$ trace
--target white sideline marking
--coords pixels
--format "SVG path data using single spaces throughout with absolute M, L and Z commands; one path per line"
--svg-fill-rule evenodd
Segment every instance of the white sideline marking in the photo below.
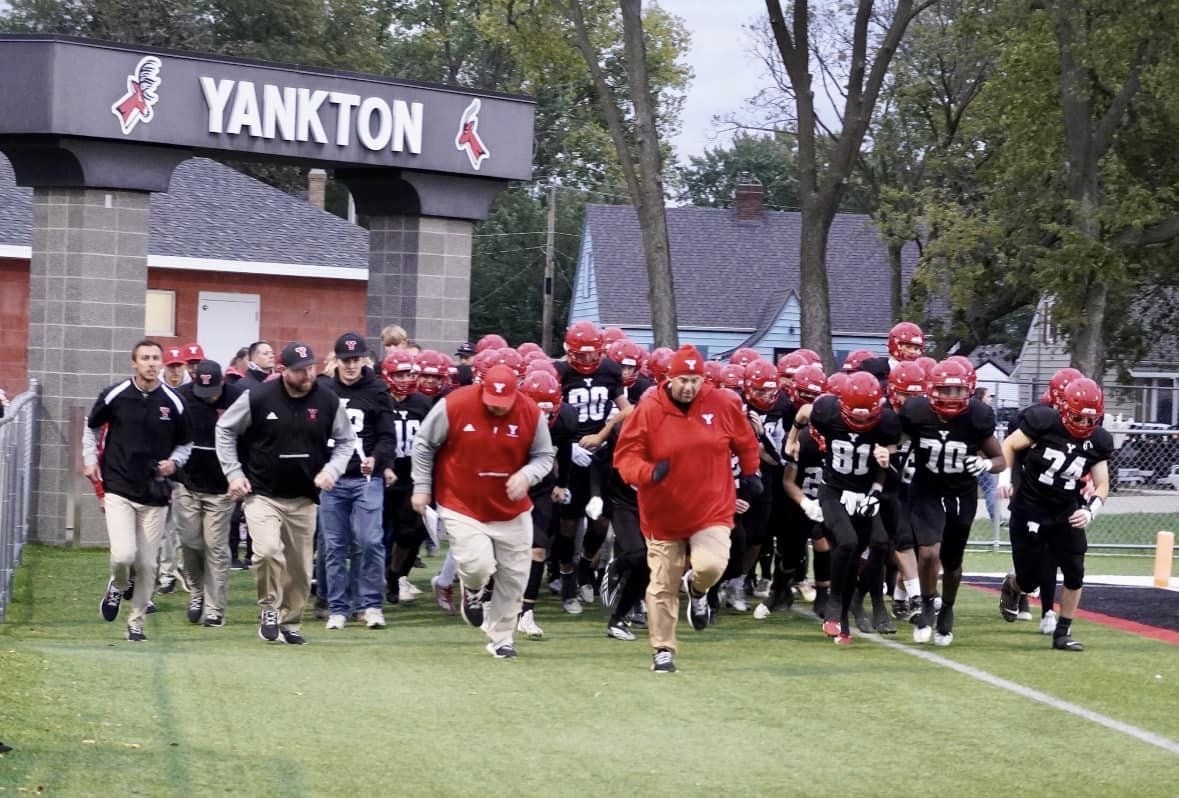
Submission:
M 1140 587 L 1144 588 L 1155 587 L 1152 576 L 1100 575 L 1085 574 L 1084 581 L 1085 586 L 1096 585 L 1130 587 Z M 966 577 L 970 576 L 1002 579 L 1007 573 L 991 572 L 977 572 L 963 575 Z M 1160 588 L 1173 591 L 1179 591 L 1179 577 L 1171 577 L 1169 586 Z
M 1173 754 L 1179 754 L 1179 743 L 1170 739 L 1025 686 L 919 648 L 908 646 L 874 634 L 858 636 L 889 648 L 950 669 L 995 687 L 1002 689 L 1092 722 L 1111 730 L 1116 731 L 1160 748 Z

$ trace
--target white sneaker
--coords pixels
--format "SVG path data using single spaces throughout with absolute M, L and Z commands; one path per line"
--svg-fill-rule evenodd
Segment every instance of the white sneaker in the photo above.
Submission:
M 934 633 L 933 640 L 934 645 L 940 647 L 946 647 L 950 646 L 953 640 L 953 632 L 944 635 L 936 632 Z
M 580 599 L 583 604 L 593 604 L 594 596 L 593 586 L 590 584 L 580 585 L 579 594 Z
M 933 626 L 917 627 L 915 626 L 913 630 L 913 642 L 921 644 L 929 643 L 932 637 L 933 631 Z
M 754 619 L 763 620 L 771 615 L 771 609 L 763 602 L 758 604 L 753 613 Z
M 754 596 L 758 598 L 764 598 L 768 597 L 771 584 L 770 580 L 763 578 L 757 582 L 754 592 Z
M 744 582 L 744 577 L 736 577 L 728 582 L 726 594 L 726 604 L 732 609 L 737 612 L 747 612 L 749 608 L 746 600 Z
M 401 576 L 398 583 L 399 597 L 399 601 L 414 601 L 421 594 L 421 590 L 417 588 L 409 581 L 407 577 Z
M 340 614 L 331 614 L 325 625 L 325 630 L 341 630 L 345 628 L 347 621 L 346 615 Z
M 363 619 L 367 628 L 372 629 L 382 629 L 386 627 L 386 622 L 381 608 L 368 608 L 364 610 Z
M 1056 629 L 1058 617 L 1054 610 L 1049 610 L 1042 618 L 1040 624 L 1040 633 L 1044 635 L 1053 635 Z
M 809 582 L 805 582 L 799 585 L 799 592 L 800 596 L 804 602 L 813 602 L 816 595 L 815 587 Z
M 517 631 L 522 633 L 531 639 L 541 639 L 543 635 L 543 630 L 535 622 L 533 610 L 527 610 L 519 616 L 517 624 Z
M 576 615 L 582 614 L 583 610 L 581 603 L 578 598 L 571 598 L 563 601 L 562 607 L 567 614 Z

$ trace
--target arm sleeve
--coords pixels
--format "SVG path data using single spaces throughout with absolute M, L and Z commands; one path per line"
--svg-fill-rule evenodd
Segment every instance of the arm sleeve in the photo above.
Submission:
M 548 425 L 543 413 L 538 411 L 534 434 L 529 454 L 530 458 L 528 462 L 521 470 L 527 477 L 530 485 L 535 486 L 552 470 L 555 454 Z
M 449 422 L 446 406 L 446 399 L 442 398 L 437 402 L 423 421 L 414 438 L 412 454 L 412 478 L 415 493 L 432 492 L 432 482 L 434 463 L 436 454 L 446 440 L 449 430 Z
M 556 445 L 556 480 L 557 486 L 563 489 L 568 488 L 572 471 L 572 448 L 574 440 L 572 434 L 566 434 L 561 436 L 560 442 Z M 558 419 L 558 424 L 563 423 Z
M 358 439 L 343 403 L 338 401 L 331 431 L 331 437 L 334 443 L 329 460 L 322 468 L 322 472 L 329 475 L 334 479 L 338 479 L 344 474 L 353 455 L 358 449 Z
M 637 486 L 650 485 L 655 466 L 649 461 L 647 441 L 647 417 L 649 413 L 644 411 L 654 403 L 640 403 L 624 425 L 619 435 L 614 461 L 615 467 L 626 482 L 631 485 Z
M 82 436 L 83 454 L 83 462 L 85 466 L 95 465 L 98 461 L 98 444 L 96 430 L 109 421 L 108 406 L 105 401 L 104 396 L 100 395 L 90 411 Z
M 242 477 L 243 473 L 238 450 L 238 438 L 245 433 L 251 423 L 250 392 L 246 389 L 235 402 L 227 408 L 218 421 L 215 430 L 215 448 L 224 476 L 230 481 Z

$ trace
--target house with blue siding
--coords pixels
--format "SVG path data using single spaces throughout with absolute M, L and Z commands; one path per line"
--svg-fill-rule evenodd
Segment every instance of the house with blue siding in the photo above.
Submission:
M 739 185 L 736 208 L 668 207 L 667 218 L 681 343 L 693 343 L 709 358 L 720 359 L 740 347 L 752 347 L 769 360 L 800 347 L 799 258 L 801 223 L 800 213 L 764 210 L 760 183 Z M 568 320 L 590 320 L 602 326 L 618 326 L 633 340 L 650 348 L 653 338 L 647 294 L 648 282 L 639 222 L 635 208 L 625 205 L 588 205 Z M 893 323 L 890 307 L 888 249 L 871 219 L 866 215 L 838 214 L 829 235 L 828 258 L 833 347 L 838 359 L 854 349 L 867 348 L 885 355 L 888 332 Z M 907 286 L 917 263 L 917 249 L 912 245 L 903 252 L 903 284 Z

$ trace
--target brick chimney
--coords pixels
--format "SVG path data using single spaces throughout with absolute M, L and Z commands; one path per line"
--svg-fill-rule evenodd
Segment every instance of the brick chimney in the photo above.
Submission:
M 735 193 L 735 200 L 736 218 L 740 221 L 758 221 L 762 219 L 764 193 L 764 188 L 762 184 L 757 178 L 746 172 L 739 175 Z
M 326 191 L 327 175 L 325 170 L 316 168 L 309 171 L 308 178 L 308 201 L 314 206 L 321 209 L 325 209 L 325 197 Z

